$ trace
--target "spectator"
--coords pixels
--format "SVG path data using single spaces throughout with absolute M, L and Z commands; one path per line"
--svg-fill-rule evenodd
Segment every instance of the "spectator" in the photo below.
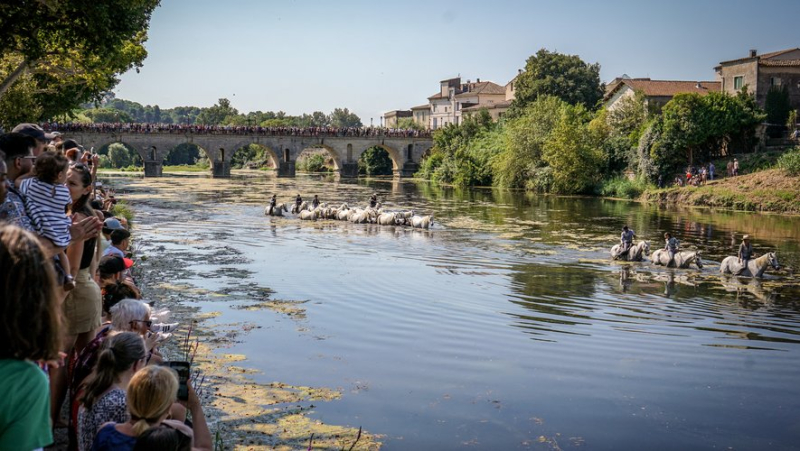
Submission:
M 137 438 L 133 451 L 155 451 L 159 450 L 182 451 L 190 451 L 192 447 L 193 434 L 191 429 L 185 424 L 180 424 L 174 425 L 174 421 L 166 420 L 161 425 L 149 429 Z
M 117 230 L 113 230 L 110 235 L 111 245 L 105 250 L 104 256 L 109 255 L 115 255 L 124 258 L 129 247 L 130 232 L 124 229 L 119 229 Z
M 12 133 L 19 133 L 35 139 L 35 146 L 32 150 L 33 156 L 38 157 L 43 152 L 54 135 L 47 133 L 38 125 L 29 123 L 23 123 L 16 126 L 12 131 Z
M 5 184 L 7 192 L 6 197 L 0 208 L 0 222 L 11 223 L 29 231 L 34 230 L 24 204 L 23 197 L 16 187 L 15 182 L 19 177 L 31 172 L 35 158 L 32 151 L 36 146 L 36 140 L 19 132 L 0 135 L 0 150 L 5 153 L 4 163 L 5 162 L 7 175 Z
M 33 234 L 15 226 L 0 226 L 0 316 L 4 325 L 0 330 L 0 404 L 0 449 L 17 449 L 32 450 L 50 445 L 53 441 L 50 417 L 50 403 L 47 376 L 34 362 L 55 362 L 60 359 L 59 350 L 59 338 L 61 334 L 61 311 L 55 285 L 54 273 L 44 249 Z
M 708 167 L 708 171 L 709 179 L 713 181 L 715 176 L 715 171 L 716 169 L 714 164 L 712 163 L 714 162 L 710 162 Z
M 733 174 L 734 176 L 738 176 L 739 174 L 739 163 L 738 159 L 734 158 L 733 163 Z
M 176 399 L 178 387 L 178 380 L 173 370 L 159 366 L 148 366 L 135 374 L 128 385 L 127 394 L 127 402 L 131 420 L 124 423 L 108 423 L 101 428 L 96 437 L 93 450 L 97 451 L 114 450 L 128 451 L 134 449 L 138 437 L 142 436 L 149 429 L 158 427 L 165 423 L 174 428 L 182 429 L 181 422 L 165 421 Z M 203 451 L 212 449 L 211 436 L 198 397 L 189 383 L 189 397 L 187 405 L 192 415 L 193 450 Z
M 80 403 L 77 426 L 78 447 L 79 451 L 90 451 L 99 427 L 108 422 L 124 423 L 129 420 L 125 391 L 133 375 L 145 365 L 146 350 L 142 336 L 133 332 L 124 332 L 113 336 L 106 340 L 98 356 L 94 370 L 81 386 L 82 393 L 78 395 Z
M 104 220 L 103 224 L 102 233 L 102 237 L 100 241 L 101 255 L 105 255 L 105 251 L 111 246 L 111 233 L 115 230 L 125 230 L 125 229 L 117 218 L 113 217 L 109 217 Z

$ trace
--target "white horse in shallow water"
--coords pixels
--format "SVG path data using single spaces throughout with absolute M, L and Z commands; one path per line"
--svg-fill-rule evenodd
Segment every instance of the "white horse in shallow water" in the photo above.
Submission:
M 651 256 L 651 262 L 656 265 L 660 265 L 670 267 L 685 268 L 689 268 L 691 263 L 695 263 L 700 270 L 703 266 L 700 256 L 698 252 L 680 251 L 675 254 L 674 258 L 671 262 L 669 252 L 663 249 L 657 249 Z
M 270 216 L 277 216 L 282 217 L 284 212 L 288 212 L 289 211 L 284 203 L 278 203 L 273 209 L 268 205 L 265 209 L 264 214 Z
M 640 241 L 638 244 L 632 245 L 626 254 L 620 255 L 621 248 L 620 244 L 613 246 L 610 252 L 612 259 L 626 261 L 642 261 L 647 254 L 649 254 L 650 249 L 650 245 L 648 241 Z
M 780 266 L 775 252 L 770 252 L 757 258 L 748 260 L 747 268 L 745 268 L 739 273 L 743 266 L 738 261 L 738 257 L 734 256 L 727 257 L 721 262 L 720 269 L 720 273 L 725 274 L 729 273 L 739 276 L 761 278 L 768 267 L 771 267 L 779 271 Z

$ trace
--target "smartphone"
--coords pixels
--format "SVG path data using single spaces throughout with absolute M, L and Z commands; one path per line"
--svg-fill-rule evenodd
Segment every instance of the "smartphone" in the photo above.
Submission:
M 179 387 L 177 396 L 179 400 L 186 401 L 188 400 L 188 387 L 187 383 L 190 375 L 190 366 L 189 362 L 183 361 L 170 361 L 164 362 L 165 366 L 173 369 L 178 373 Z

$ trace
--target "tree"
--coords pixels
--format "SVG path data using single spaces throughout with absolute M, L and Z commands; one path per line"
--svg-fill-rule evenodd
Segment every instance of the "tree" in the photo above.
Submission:
M 366 150 L 361 156 L 358 161 L 359 174 L 364 174 L 369 176 L 384 175 L 393 175 L 393 166 L 392 161 L 386 150 L 379 146 L 375 146 Z
M 600 64 L 587 64 L 576 55 L 566 55 L 542 49 L 527 59 L 525 70 L 516 79 L 515 83 L 516 93 L 509 112 L 511 116 L 521 116 L 525 107 L 541 96 L 548 95 L 554 96 L 572 105 L 580 104 L 589 109 L 594 109 L 603 96 L 604 88 L 600 81 L 599 73 L 600 69 Z
M 337 108 L 329 115 L 329 121 L 331 126 L 340 128 L 351 127 L 361 127 L 362 123 L 359 117 L 355 113 L 351 113 L 347 108 Z
M 85 110 L 82 112 L 95 123 L 133 122 L 133 120 L 130 115 L 120 110 L 108 108 L 100 108 Z
M 221 98 L 216 104 L 208 108 L 203 109 L 197 117 L 196 121 L 201 124 L 208 125 L 221 125 L 226 124 L 228 119 L 233 120 L 234 117 L 238 115 L 238 111 L 232 107 L 229 100 L 225 98 Z
M 123 144 L 117 143 L 112 143 L 108 149 L 108 158 L 112 167 L 117 169 L 127 167 L 131 165 L 132 163 L 128 150 Z
M 786 85 L 781 86 L 772 86 L 767 93 L 765 103 L 766 121 L 770 124 L 782 126 L 786 123 L 792 108 L 790 101 L 788 89 Z
M 562 107 L 559 120 L 543 147 L 543 158 L 552 170 L 554 192 L 565 194 L 575 194 L 589 192 L 600 180 L 603 156 L 601 150 L 595 146 L 587 126 L 590 115 L 582 105 Z
M 118 82 L 117 75 L 130 69 L 140 67 L 147 54 L 143 46 L 147 38 L 147 30 L 152 12 L 159 5 L 159 0 L 110 0 L 88 3 L 81 0 L 42 0 L 34 2 L 5 2 L 0 12 L 0 101 L 21 83 L 26 86 L 22 90 L 32 93 L 25 108 L 39 110 L 39 118 L 50 117 L 68 112 L 82 103 L 92 99 L 98 100 Z M 0 116 L 7 114 L 5 110 L 0 110 Z
M 413 130 L 424 130 L 425 128 L 414 120 L 413 118 L 407 117 L 398 119 L 397 126 L 398 129 Z

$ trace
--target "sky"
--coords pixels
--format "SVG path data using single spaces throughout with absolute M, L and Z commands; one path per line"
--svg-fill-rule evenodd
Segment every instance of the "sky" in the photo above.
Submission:
M 750 48 L 762 53 L 800 46 L 800 0 L 697 0 L 641 1 L 541 0 L 446 1 L 432 0 L 315 0 L 164 0 L 152 15 L 147 45 L 148 55 L 141 70 L 124 73 L 115 91 L 116 97 L 166 108 L 189 105 L 207 107 L 226 97 L 242 114 L 251 111 L 282 111 L 294 115 L 347 107 L 361 117 L 362 123 L 378 125 L 383 112 L 426 104 L 427 97 L 439 91 L 439 81 L 461 75 L 462 81 L 479 79 L 505 85 L 540 48 L 580 56 L 585 62 L 601 64 L 601 80 L 607 82 L 620 75 L 668 80 L 714 80 L 718 62 L 747 56 Z

